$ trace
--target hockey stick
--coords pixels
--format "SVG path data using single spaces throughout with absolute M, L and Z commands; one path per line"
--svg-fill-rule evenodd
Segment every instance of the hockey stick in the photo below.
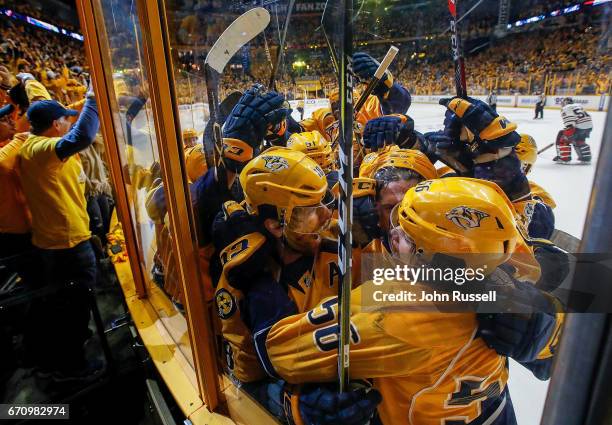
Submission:
M 555 145 L 555 143 L 554 142 L 547 145 L 541 149 L 537 151 L 537 153 L 538 155 L 549 149 Z
M 284 25 L 283 30 L 278 49 L 276 61 L 274 64 L 269 82 L 268 89 L 272 90 L 276 90 L 276 75 L 281 64 L 284 53 L 287 32 L 293 9 L 295 0 L 290 0 L 288 5 L 287 12 Z
M 355 116 L 359 112 L 372 92 L 378 85 L 380 83 L 381 79 L 389 67 L 391 63 L 395 58 L 399 50 L 396 46 L 391 46 L 377 69 L 373 77 L 369 82 L 366 89 L 357 102 L 354 109 L 355 111 Z
M 467 98 L 467 94 L 465 68 L 463 54 L 460 37 L 458 30 L 457 13 L 457 4 L 458 0 L 448 0 L 448 7 L 451 15 L 450 26 L 452 51 L 455 70 L 455 81 L 457 96 L 463 98 Z
M 352 253 L 352 194 L 353 172 L 353 108 L 352 31 L 353 13 L 352 0 L 327 0 L 322 19 L 322 25 L 330 50 L 330 55 L 336 55 L 338 70 L 340 109 L 340 145 L 339 158 L 340 162 L 338 215 L 339 223 L 338 262 L 340 272 L 339 282 L 338 313 L 339 331 L 338 366 L 339 392 L 348 391 L 349 383 L 350 318 L 350 309 Z M 328 35 L 333 34 L 334 26 L 343 23 L 341 33 L 330 39 Z M 337 46 L 333 45 L 336 38 Z
M 322 31 L 324 36 L 330 53 L 330 57 L 334 71 L 334 73 L 339 80 L 338 54 L 332 42 L 329 37 L 328 32 L 326 29 L 333 30 L 334 24 L 334 17 L 337 13 L 334 15 L 332 8 L 336 8 L 340 5 L 330 6 L 330 1 L 334 4 L 334 0 L 326 0 L 326 3 L 324 11 L 322 15 L 321 26 Z
M 448 6 L 451 17 L 450 23 L 451 43 L 455 72 L 455 83 L 457 95 L 463 99 L 467 98 L 467 91 L 464 60 L 463 55 L 460 37 L 458 32 L 457 21 L 457 4 L 458 0 L 448 0 Z M 469 171 L 464 165 L 454 158 L 448 156 L 440 160 L 447 165 L 461 173 L 466 173 Z
M 228 62 L 241 48 L 264 30 L 270 22 L 270 14 L 266 9 L 259 7 L 248 10 L 230 24 L 217 40 L 209 51 L 204 62 L 205 68 L 205 75 L 209 105 L 209 121 L 213 120 L 213 137 L 207 139 L 213 141 L 213 146 L 207 145 L 205 137 L 204 149 L 206 154 L 208 168 L 222 164 L 221 150 L 222 137 L 219 119 L 221 115 L 218 92 L 220 76 Z M 214 163 L 210 163 L 210 158 L 214 158 Z

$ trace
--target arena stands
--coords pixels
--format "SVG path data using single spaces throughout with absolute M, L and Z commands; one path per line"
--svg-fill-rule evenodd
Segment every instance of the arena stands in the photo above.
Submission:
M 494 89 L 501 94 L 533 94 L 544 90 L 550 95 L 581 94 L 601 94 L 610 92 L 610 59 L 609 48 L 601 43 L 604 17 L 600 9 L 594 8 L 545 20 L 537 23 L 512 27 L 504 38 L 498 39 L 492 36 L 497 20 L 497 4 L 481 4 L 462 22 L 461 31 L 465 46 L 468 83 L 472 94 L 485 94 Z M 415 6 L 405 5 L 386 7 L 381 3 L 361 12 L 355 22 L 355 34 L 356 50 L 364 50 L 378 57 L 382 57 L 390 44 L 400 45 L 400 54 L 392 68 L 392 72 L 412 93 L 425 95 L 450 93 L 454 90 L 453 73 L 447 29 L 448 21 L 446 9 L 430 4 Z M 289 99 L 321 95 L 315 91 L 304 91 L 302 80 L 318 80 L 324 92 L 335 84 L 331 64 L 326 58 L 326 47 L 322 33 L 318 28 L 320 23 L 320 14 L 294 15 L 288 36 L 285 66 L 286 80 L 279 88 Z M 202 76 L 200 65 L 212 41 L 209 35 L 228 17 L 208 18 L 204 21 L 201 14 L 186 13 L 181 19 L 177 45 L 185 44 L 185 49 L 178 54 L 179 67 Z M 243 90 L 255 81 L 265 82 L 271 70 L 265 43 L 273 57 L 276 53 L 276 38 L 271 30 L 265 41 L 261 36 L 249 46 L 249 70 L 245 73 L 240 60 L 235 60 L 235 68 L 226 70 L 221 86 L 223 94 L 234 90 Z M 538 15 L 546 15 L 575 3 L 569 0 L 552 2 L 533 0 L 527 6 L 514 4 L 510 16 L 510 22 Z
M 52 96 L 66 104 L 72 103 L 83 97 L 86 87 L 86 80 L 82 74 L 85 64 L 82 48 L 82 43 L 76 40 L 3 17 L 0 21 L 0 31 L 2 42 L 0 46 L 1 59 L 0 65 L 4 66 L 12 73 L 27 72 L 31 73 L 46 86 Z
M 610 92 L 610 55 L 607 45 L 602 45 L 602 17 L 598 8 L 512 29 L 506 37 L 497 40 L 490 36 L 497 22 L 497 6 L 482 4 L 463 21 L 461 28 L 467 54 L 466 66 L 470 93 L 485 94 L 494 89 L 503 94 L 514 93 L 531 94 L 545 90 L 550 94 L 601 94 Z M 394 75 L 414 94 L 443 94 L 453 92 L 453 75 L 447 28 L 446 9 L 427 4 L 419 7 L 395 5 L 388 10 L 381 4 L 362 11 L 355 23 L 356 50 L 364 50 L 380 58 L 391 43 L 399 45 L 401 52 L 392 68 Z M 3 16 L 0 20 L 2 64 L 14 73 L 27 68 L 47 87 L 54 97 L 69 103 L 83 94 L 83 79 L 72 70 L 86 69 L 79 41 L 23 24 Z M 331 63 L 326 59 L 326 46 L 319 26 L 320 14 L 299 14 L 294 17 L 288 34 L 284 77 L 277 87 L 288 99 L 321 96 L 335 84 Z M 198 7 L 175 13 L 180 30 L 176 33 L 177 95 L 181 104 L 205 102 L 206 96 L 202 65 L 207 50 L 232 17 L 211 12 L 221 5 L 214 2 L 198 2 Z M 278 37 L 273 30 L 264 37 L 258 37 L 249 45 L 247 65 L 242 58 L 236 58 L 226 71 L 221 82 L 221 94 L 247 89 L 254 81 L 265 82 L 270 74 L 270 56 L 275 57 Z M 552 2 L 531 0 L 528 7 L 514 5 L 509 18 L 513 21 L 563 8 L 573 3 L 569 0 Z M 136 94 L 139 89 L 130 85 L 130 75 L 137 67 L 119 48 L 113 52 L 113 62 L 125 70 L 125 79 L 128 89 Z M 36 8 L 24 4 L 14 7 L 21 13 L 39 16 Z M 305 89 L 304 81 L 316 81 L 317 90 Z M 126 51 L 131 52 L 130 43 L 112 43 L 125 46 Z M 408 20 L 415 25 L 404 25 Z

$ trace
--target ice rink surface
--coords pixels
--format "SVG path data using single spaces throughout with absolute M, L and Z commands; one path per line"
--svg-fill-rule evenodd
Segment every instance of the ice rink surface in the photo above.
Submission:
M 551 194 L 557 205 L 555 211 L 556 227 L 580 239 L 586 215 L 595 168 L 602 139 L 606 112 L 589 112 L 593 118 L 594 128 L 590 138 L 586 141 L 591 145 L 593 157 L 592 165 L 561 165 L 553 163 L 552 158 L 557 154 L 554 147 L 542 153 L 528 178 L 537 183 Z M 539 381 L 526 369 L 511 360 L 510 369 L 510 390 L 519 425 L 539 425 L 549 383 Z M 530 134 L 536 141 L 539 149 L 555 141 L 557 133 L 562 127 L 560 110 L 552 109 L 545 110 L 543 120 L 533 120 L 534 110 L 525 108 L 498 108 L 498 113 L 518 124 L 518 132 Z M 435 104 L 413 104 L 407 113 L 415 120 L 415 128 L 422 133 L 441 129 L 444 117 L 445 108 Z M 189 110 L 181 112 L 181 121 L 183 128 L 194 127 L 199 131 L 203 131 L 204 126 L 202 109 L 195 109 L 193 113 Z M 304 117 L 309 117 L 312 111 L 307 106 Z M 575 150 L 572 154 L 573 162 L 577 164 Z

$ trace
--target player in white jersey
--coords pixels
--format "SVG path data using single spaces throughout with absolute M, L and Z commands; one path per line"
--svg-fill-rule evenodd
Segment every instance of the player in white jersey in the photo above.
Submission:
M 590 163 L 591 159 L 591 153 L 590 146 L 584 141 L 589 137 L 593 127 L 591 116 L 585 111 L 582 105 L 574 103 L 572 98 L 563 98 L 561 105 L 562 109 L 561 114 L 563 119 L 564 129 L 559 132 L 556 141 L 557 156 L 552 160 L 558 163 L 567 163 L 571 162 L 571 145 L 573 145 L 577 153 L 580 162 L 586 164 Z

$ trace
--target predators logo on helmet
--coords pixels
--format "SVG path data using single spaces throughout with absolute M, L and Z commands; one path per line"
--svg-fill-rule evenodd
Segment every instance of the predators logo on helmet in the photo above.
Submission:
M 284 158 L 277 156 L 264 156 L 263 159 L 265 162 L 265 168 L 266 168 L 274 172 L 289 168 L 288 162 Z
M 464 229 L 479 227 L 481 221 L 485 218 L 489 217 L 489 214 L 469 207 L 464 206 L 460 206 L 454 208 L 447 213 L 446 216 L 451 222 L 460 227 Z

